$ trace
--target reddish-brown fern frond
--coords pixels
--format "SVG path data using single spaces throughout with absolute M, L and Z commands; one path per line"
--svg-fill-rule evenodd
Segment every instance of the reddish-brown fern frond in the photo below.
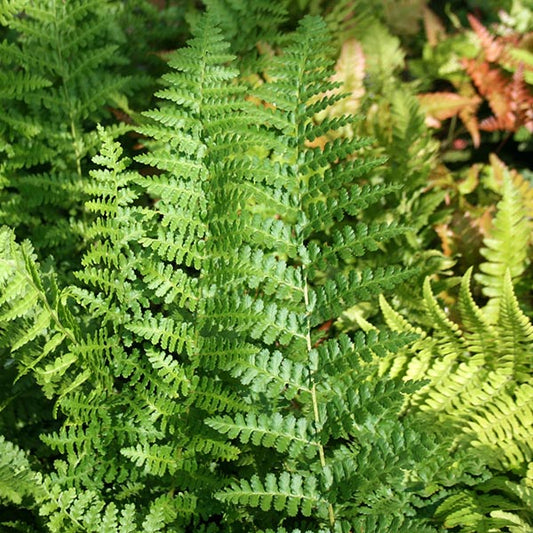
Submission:
M 482 101 L 478 95 L 474 94 L 468 94 L 466 86 L 463 94 L 448 92 L 423 93 L 418 95 L 419 102 L 426 116 L 426 123 L 429 127 L 433 127 L 437 128 L 441 127 L 441 121 L 458 115 L 471 136 L 474 146 L 478 147 L 480 143 L 480 137 L 476 115 L 477 110 Z M 475 90 L 469 85 L 471 93 Z
M 467 72 L 479 92 L 488 102 L 494 115 L 481 121 L 479 125 L 480 129 L 487 131 L 503 130 L 514 132 L 523 126 L 533 133 L 533 97 L 524 80 L 523 65 L 519 65 L 512 78 L 499 69 L 491 67 L 487 61 L 481 62 L 466 58 L 463 63 Z
M 487 61 L 478 61 L 471 59 L 464 59 L 462 63 L 466 71 L 472 80 L 478 91 L 488 102 L 494 114 L 497 116 L 504 115 L 508 108 L 506 100 L 506 91 L 509 81 L 499 69 L 491 67 Z
M 481 24 L 481 23 L 473 14 L 467 14 L 469 23 L 476 34 L 483 49 L 484 55 L 487 61 L 492 62 L 498 61 L 501 57 L 505 50 L 505 44 L 502 40 L 495 36 L 491 35 L 487 28 Z
M 533 96 L 526 86 L 523 74 L 523 66 L 520 64 L 510 81 L 505 80 L 504 75 L 499 71 L 491 70 L 500 74 L 499 79 L 495 78 L 495 82 L 493 86 L 484 86 L 485 95 L 479 86 L 478 89 L 487 99 L 494 115 L 481 121 L 479 125 L 480 129 L 487 131 L 503 130 L 512 132 L 516 131 L 523 126 L 533 133 Z
M 516 116 L 518 127 L 523 125 L 531 132 L 533 132 L 533 95 L 528 88 L 524 79 L 524 68 L 523 63 L 520 63 L 513 76 L 513 80 L 509 87 L 509 91 L 511 110 Z

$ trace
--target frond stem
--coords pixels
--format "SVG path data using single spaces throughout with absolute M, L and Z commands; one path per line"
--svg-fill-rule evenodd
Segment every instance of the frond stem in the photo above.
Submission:
M 310 317 L 309 306 L 308 285 L 307 277 L 305 271 L 305 265 L 302 265 L 304 284 L 304 300 L 307 312 L 306 336 L 307 350 L 309 354 L 312 348 Z M 320 426 L 320 418 L 316 388 L 316 382 L 312 378 L 311 389 L 311 394 L 315 423 L 317 433 Z M 320 462 L 322 469 L 326 469 L 326 462 L 324 448 L 317 434 L 316 436 Z M 328 512 L 330 524 L 333 527 L 335 523 L 335 516 L 332 504 L 328 503 Z

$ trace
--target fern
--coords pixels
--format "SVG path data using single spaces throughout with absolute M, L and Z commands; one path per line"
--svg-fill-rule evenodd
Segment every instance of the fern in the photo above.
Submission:
M 425 300 L 428 314 L 433 320 L 435 330 L 431 336 L 422 331 L 423 337 L 412 346 L 412 354 L 405 356 L 390 368 L 394 375 L 403 375 L 405 379 L 424 376 L 429 381 L 408 402 L 407 409 L 423 412 L 425 418 L 452 429 L 456 434 L 459 445 L 474 450 L 497 472 L 511 471 L 524 477 L 532 456 L 530 427 L 533 415 L 531 408 L 532 391 L 529 382 L 531 374 L 530 356 L 533 328 L 519 306 L 513 291 L 510 273 L 507 269 L 496 309 L 497 322 L 492 322 L 489 308 L 482 309 L 474 302 L 469 289 L 471 271 L 464 276 L 459 297 L 459 305 L 462 321 L 461 327 L 450 321 L 439 307 L 427 284 Z M 506 520 L 526 527 L 532 516 L 526 515 L 505 514 L 521 507 L 515 507 L 511 500 L 492 494 L 481 496 L 484 485 L 472 491 L 462 492 L 446 499 L 436 514 L 446 516 L 444 523 L 449 527 L 461 524 L 466 532 L 507 524 Z M 382 304 L 387 323 L 397 331 L 417 331 L 392 310 L 383 299 Z M 502 523 L 496 519 L 501 510 Z
M 32 471 L 28 460 L 24 452 L 14 445 L 0 436 L 0 447 L 2 450 L 0 468 L 0 501 L 4 504 L 8 502 L 19 504 L 30 495 L 35 496 L 39 496 L 39 482 L 37 474 Z
M 1 93 L 2 105 L 6 110 L 0 121 L 0 133 L 4 155 L 0 172 L 2 176 L 2 207 L 0 221 L 12 225 L 23 238 L 29 237 L 38 251 L 48 255 L 52 249 L 63 255 L 62 261 L 78 256 L 83 237 L 83 181 L 88 163 L 88 155 L 94 152 L 98 142 L 95 133 L 95 122 L 109 119 L 104 106 L 115 105 L 131 91 L 132 83 L 142 81 L 118 74 L 126 59 L 118 49 L 123 38 L 121 29 L 112 24 L 113 7 L 110 3 L 81 0 L 66 3 L 52 0 L 37 5 L 20 0 L 4 18 L 6 37 L 0 45 L 3 79 L 2 86 L 11 89 Z M 126 129 L 120 126 L 111 128 L 117 134 Z
M 192 39 L 171 54 L 155 107 L 141 116 L 142 152 L 131 162 L 109 128 L 96 128 L 101 148 L 89 173 L 77 173 L 74 204 L 83 212 L 82 246 L 68 276 L 56 275 L 53 260 L 39 262 L 29 241 L 17 241 L 12 228 L 0 232 L 0 354 L 3 367 L 13 366 L 21 379 L 34 379 L 54 405 L 55 419 L 39 432 L 43 444 L 56 460 L 48 470 L 35 461 L 37 492 L 24 492 L 42 524 L 51 531 L 355 531 L 433 531 L 428 513 L 447 496 L 450 483 L 470 487 L 485 475 L 479 463 L 460 452 L 457 459 L 448 457 L 449 442 L 442 431 L 428 431 L 414 414 L 402 412 L 407 398 L 423 398 L 427 389 L 379 373 L 379 365 L 411 343 L 413 336 L 372 330 L 351 337 L 330 326 L 345 310 L 394 289 L 418 272 L 418 268 L 404 268 L 383 257 L 384 247 L 407 232 L 402 224 L 368 214 L 367 207 L 381 206 L 384 196 L 401 188 L 358 183 L 383 162 L 368 155 L 370 140 L 336 135 L 340 129 L 354 126 L 353 116 L 328 117 L 324 111 L 344 98 L 330 80 L 334 66 L 326 24 L 318 17 L 304 17 L 265 71 L 265 82 L 253 89 L 245 82 L 254 54 L 236 57 L 217 20 L 224 8 L 240 10 L 248 3 L 210 2 L 206 14 L 191 16 Z M 396 132 L 405 139 L 422 124 L 412 99 L 398 100 Z M 447 352 L 468 344 L 431 300 L 430 311 L 444 331 Z M 90 27 L 91 3 L 64 5 L 49 3 Z M 508 290 L 502 297 L 501 329 L 516 318 L 517 306 Z M 527 373 L 526 362 L 516 356 L 504 362 L 505 372 Z M 512 335 L 521 335 L 520 346 L 529 343 L 529 326 L 522 314 Z M 86 166 L 91 147 L 80 143 L 76 166 Z M 42 12 L 32 6 L 28 14 L 38 28 Z M 319 149 L 311 142 L 323 134 L 332 139 Z M 491 435 L 474 429 L 482 447 Z M 521 400 L 527 401 L 529 389 L 520 381 Z M 12 461 L 27 467 L 18 451 Z M 529 449 L 520 440 L 519 451 L 525 455 Z M 471 342 L 481 351 L 480 337 Z M 96 18 L 105 27 L 102 10 Z
M 424 374 L 431 380 L 413 398 L 412 403 L 428 413 L 434 413 L 442 421 L 449 421 L 464 431 L 471 439 L 479 430 L 479 444 L 493 449 L 492 457 L 495 465 L 505 465 L 512 468 L 521 468 L 529 459 L 527 431 L 529 411 L 522 404 L 529 395 L 527 381 L 530 371 L 527 361 L 531 330 L 531 326 L 516 302 L 509 275 L 505 279 L 499 319 L 494 325 L 490 323 L 485 313 L 474 302 L 468 288 L 471 274 L 467 273 L 463 281 L 459 298 L 459 306 L 463 320 L 463 329 L 447 319 L 427 286 L 425 303 L 435 326 L 435 333 L 418 342 L 415 349 L 421 355 L 405 361 L 403 371 L 408 379 L 418 375 L 419 365 L 424 364 Z M 387 322 L 398 331 L 411 331 L 411 327 L 401 320 L 395 319 L 395 313 L 383 302 Z M 502 431 L 498 440 L 481 434 L 486 431 L 475 422 L 489 415 L 493 422 L 489 431 Z M 503 413 L 513 409 L 511 405 L 517 406 L 517 416 Z M 514 449 L 516 445 L 523 451 L 519 453 Z M 396 366 L 395 373 L 401 370 Z M 497 423 L 494 416 L 500 417 Z M 427 360 L 431 353 L 431 361 Z
M 21 367 L 20 377 L 28 372 L 32 372 L 43 387 L 46 395 L 50 398 L 63 387 L 64 391 L 79 386 L 87 377 L 86 371 L 78 375 L 73 384 L 69 380 L 61 386 L 62 378 L 70 373 L 69 368 L 77 358 L 75 354 L 68 350 L 69 346 L 77 343 L 77 329 L 73 317 L 66 306 L 52 273 L 48 273 L 46 277 L 40 273 L 32 247 L 27 241 L 22 245 L 17 245 L 12 231 L 3 228 L 1 235 L 2 259 L 1 283 L 2 287 L 0 323 L 1 327 L 0 343 L 3 348 L 8 348 Z
M 505 271 L 509 270 L 512 277 L 516 279 L 522 275 L 529 263 L 528 250 L 530 242 L 530 227 L 519 191 L 506 171 L 504 170 L 502 189 L 502 199 L 498 206 L 498 212 L 494 220 L 490 237 L 484 240 L 485 247 L 481 249 L 481 253 L 488 261 L 480 265 L 481 273 L 477 275 L 477 279 L 484 287 L 484 293 L 489 299 L 487 312 L 490 319 L 495 320 L 497 315 L 498 301 L 501 296 Z
M 237 0 L 205 0 L 204 4 L 213 12 L 218 24 L 235 51 L 247 51 L 257 45 L 259 41 L 271 42 L 279 39 L 278 28 L 287 20 L 288 2 L 284 1 L 274 3 L 263 0 Z M 247 22 L 244 26 L 239 22 L 246 18 Z

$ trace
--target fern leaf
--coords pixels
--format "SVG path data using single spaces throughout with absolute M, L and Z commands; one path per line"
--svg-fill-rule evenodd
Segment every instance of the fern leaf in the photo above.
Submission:
M 191 335 L 191 325 L 185 322 L 178 323 L 170 317 L 154 317 L 148 311 L 141 321 L 131 323 L 127 325 L 127 329 L 158 346 L 172 353 L 182 353 L 185 349 L 186 353 L 192 354 L 196 352 L 194 340 Z
M 246 398 L 243 398 L 241 394 L 233 393 L 227 391 L 221 382 L 216 380 L 205 378 L 199 380 L 194 390 L 195 407 L 205 410 L 208 413 L 231 412 L 243 412 L 249 409 L 250 405 Z
M 401 315 L 393 309 L 382 295 L 380 297 L 380 306 L 388 327 L 397 332 L 417 335 L 420 339 L 413 343 L 412 348 L 417 354 L 416 359 L 409 356 L 409 350 L 401 350 L 399 354 L 392 353 L 391 356 L 385 358 L 380 367 L 382 371 L 387 371 L 392 377 L 401 376 L 405 379 L 418 381 L 423 379 L 433 362 L 433 352 L 435 344 L 422 328 L 413 326 Z
M 474 94 L 469 94 L 470 90 L 474 92 L 473 87 L 469 86 L 471 90 L 465 89 L 461 91 L 466 94 L 460 94 L 449 92 L 423 93 L 418 95 L 421 106 L 426 115 L 426 124 L 431 127 L 440 127 L 441 121 L 455 116 L 459 116 L 470 134 L 472 138 L 474 146 L 479 147 L 480 141 L 479 124 L 476 115 L 477 110 L 482 101 L 480 97 Z
M 528 380 L 531 372 L 531 363 L 528 358 L 532 348 L 533 338 L 533 326 L 520 308 L 513 290 L 512 282 L 510 272 L 506 271 L 503 287 L 503 292 L 500 301 L 497 326 L 503 350 L 506 355 L 512 362 L 515 368 L 514 375 L 515 379 L 519 382 L 524 382 Z
M 239 378 L 243 385 L 251 387 L 256 393 L 263 392 L 270 398 L 275 398 L 282 394 L 289 400 L 293 398 L 300 392 L 312 393 L 309 387 L 309 370 L 307 366 L 299 362 L 295 362 L 283 357 L 282 353 L 278 351 L 271 352 L 264 350 L 256 354 L 250 355 L 249 359 L 241 362 L 232 368 L 232 375 Z
M 384 291 L 390 290 L 416 273 L 418 269 L 408 270 L 402 270 L 394 266 L 390 266 L 385 268 L 365 269 L 361 273 L 351 270 L 347 276 L 340 274 L 329 280 L 322 286 L 317 287 L 316 294 L 317 305 L 311 316 L 311 322 L 313 326 L 320 324 L 333 317 L 338 316 L 344 311 L 358 302 L 371 300 L 372 296 Z
M 153 367 L 157 372 L 162 381 L 169 387 L 170 392 L 169 396 L 176 397 L 180 394 L 186 397 L 193 384 L 179 363 L 166 353 L 153 350 L 149 350 L 147 354 L 148 359 Z
M 479 409 L 477 413 L 468 424 L 475 435 L 473 445 L 484 450 L 492 450 L 491 461 L 504 470 L 511 470 L 520 471 L 524 465 L 531 461 L 533 454 L 533 449 L 531 445 L 531 427 L 533 423 L 533 388 L 527 382 L 515 388 L 513 397 L 507 395 L 500 398 L 483 408 Z
M 5 131 L 8 139 L 18 139 L 11 144 L 12 152 L 6 162 L 10 186 L 2 191 L 2 222 L 14 224 L 22 235 L 30 236 L 37 250 L 46 250 L 46 256 L 56 244 L 55 258 L 61 262 L 61 256 L 79 258 L 83 234 L 82 216 L 84 197 L 82 174 L 90 154 L 96 146 L 95 124 L 107 118 L 107 106 L 114 102 L 114 96 L 124 96 L 132 86 L 133 77 L 118 75 L 125 58 L 119 48 L 122 32 L 118 25 L 113 26 L 113 7 L 103 2 L 71 2 L 67 4 L 33 4 L 23 1 L 11 16 L 4 15 L 5 29 L 12 36 L 0 44 L 3 66 L 2 81 L 7 82 L 0 98 L 7 111 L 0 121 L 0 129 Z M 108 128 L 123 133 L 127 127 Z M 68 213 L 66 217 L 57 217 L 57 212 Z
M 285 512 L 290 516 L 296 516 L 299 512 L 304 516 L 310 516 L 312 512 L 316 512 L 320 515 L 324 515 L 326 503 L 320 496 L 318 492 L 317 479 L 313 476 L 284 472 L 278 476 L 269 473 L 263 482 L 256 474 L 249 481 L 243 480 L 238 484 L 234 482 L 230 487 L 217 493 L 216 497 L 222 501 L 250 507 L 258 507 L 265 511 L 272 509 Z
M 485 362 L 489 367 L 493 367 L 497 363 L 499 356 L 492 341 L 496 336 L 495 330 L 487 320 L 483 312 L 476 304 L 473 299 L 469 288 L 473 269 L 469 269 L 462 279 L 459 297 L 459 307 L 465 331 L 464 336 L 467 343 L 469 351 L 475 354 L 483 354 Z
M 427 117 L 431 118 L 437 121 L 445 120 L 459 114 L 459 112 L 465 108 L 470 108 L 475 112 L 482 100 L 477 96 L 468 97 L 455 93 L 435 92 L 431 93 L 419 94 L 418 97 L 421 103 L 421 109 L 425 112 Z
M 429 317 L 435 325 L 436 334 L 444 340 L 441 344 L 441 349 L 445 348 L 447 353 L 453 351 L 458 354 L 462 353 L 465 347 L 464 342 L 460 334 L 459 326 L 451 321 L 442 310 L 432 292 L 429 278 L 425 278 L 423 291 L 424 297 L 424 303 Z
M 476 17 L 471 14 L 468 14 L 468 19 L 471 26 L 478 38 L 483 49 L 486 59 L 491 62 L 497 62 L 504 50 L 503 43 L 490 34 L 490 33 L 480 22 Z
M 0 320 L 3 324 L 0 338 L 0 342 L 10 347 L 13 354 L 21 352 L 19 363 L 22 367 L 21 376 L 31 370 L 36 374 L 47 395 L 51 395 L 67 370 L 78 358 L 72 353 L 61 353 L 67 343 L 75 346 L 78 342 L 73 325 L 72 317 L 63 302 L 52 275 L 47 279 L 41 273 L 36 261 L 33 250 L 27 241 L 22 245 L 16 245 L 12 231 L 4 228 L 0 235 L 1 264 L 0 279 L 4 288 L 0 300 Z M 42 351 L 30 350 L 30 358 L 26 355 L 27 347 L 39 342 L 50 328 L 55 334 L 42 347 Z M 69 385 L 79 386 L 83 381 L 78 376 Z M 42 280 L 47 280 L 46 288 Z M 87 379 L 88 375 L 84 372 L 83 376 Z M 57 351 L 57 357 L 52 359 Z
M 279 413 L 269 416 L 264 414 L 257 416 L 253 413 L 248 413 L 245 417 L 239 414 L 233 419 L 229 417 L 207 419 L 206 423 L 211 427 L 233 439 L 238 437 L 243 444 L 251 441 L 254 445 L 273 448 L 282 453 L 287 452 L 294 457 L 303 454 L 309 459 L 318 453 L 319 444 L 311 438 L 310 429 L 305 418 L 298 419 L 291 415 L 283 416 Z
M 508 268 L 512 278 L 516 278 L 523 273 L 528 263 L 527 253 L 530 237 L 530 226 L 526 218 L 523 205 L 518 191 L 507 172 L 504 172 L 504 177 L 502 185 L 502 200 L 497 204 L 498 211 L 494 221 L 490 236 L 484 240 L 485 247 L 481 249 L 481 253 L 488 261 L 480 265 L 481 273 L 475 277 L 484 286 L 483 293 L 490 298 L 485 312 L 491 322 L 495 322 L 497 318 L 497 311 L 502 292 L 505 272 Z
M 23 498 L 30 496 L 37 499 L 40 495 L 40 480 L 38 475 L 32 471 L 30 464 L 26 455 L 19 447 L 8 441 L 0 434 L 0 500 L 5 505 L 9 503 L 21 504 Z
M 187 459 L 183 455 L 178 447 L 170 445 L 144 444 L 138 444 L 134 447 L 121 449 L 121 454 L 128 458 L 138 467 L 144 468 L 146 472 L 156 476 L 161 476 L 168 472 L 172 474 L 185 466 Z

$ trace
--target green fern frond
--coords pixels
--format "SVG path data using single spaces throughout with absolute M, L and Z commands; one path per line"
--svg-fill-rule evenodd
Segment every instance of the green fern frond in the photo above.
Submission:
M 418 336 L 420 340 L 414 342 L 412 348 L 419 354 L 416 359 L 409 357 L 408 353 L 401 349 L 399 353 L 383 359 L 380 365 L 380 371 L 384 373 L 387 372 L 393 377 L 401 376 L 409 380 L 422 380 L 430 365 L 433 358 L 432 351 L 434 344 L 423 329 L 412 325 L 399 313 L 394 310 L 389 304 L 383 295 L 380 295 L 379 304 L 387 325 L 391 330 L 401 333 L 410 334 Z
M 296 395 L 303 392 L 311 394 L 309 386 L 309 369 L 307 365 L 284 358 L 280 351 L 273 351 L 263 350 L 256 354 L 251 354 L 249 358 L 234 365 L 231 371 L 233 376 L 239 378 L 243 384 L 257 394 L 263 392 L 270 398 L 274 399 L 282 395 L 289 400 L 293 399 Z
M 196 344 L 192 332 L 192 325 L 185 322 L 177 322 L 170 317 L 154 317 L 147 311 L 144 315 L 142 321 L 137 322 L 133 322 L 127 325 L 127 329 L 144 339 L 151 341 L 154 345 L 159 346 L 164 350 L 168 350 L 171 353 L 187 353 L 191 354 L 196 353 Z
M 512 396 L 508 394 L 494 399 L 490 404 L 480 407 L 467 423 L 475 438 L 472 444 L 484 450 L 491 450 L 491 461 L 503 470 L 519 471 L 523 469 L 524 465 L 531 461 L 533 456 L 533 447 L 531 443 L 531 427 L 533 423 L 533 387 L 527 383 L 514 387 Z
M 83 530 L 89 533 L 133 533 L 137 531 L 144 531 L 154 533 L 163 532 L 176 524 L 176 518 L 178 514 L 192 514 L 196 506 L 195 498 L 186 494 L 178 493 L 171 496 L 166 495 L 158 497 L 145 509 L 138 508 L 133 504 L 118 505 L 112 502 L 107 504 L 93 491 L 82 491 L 78 492 L 74 489 L 62 490 L 59 485 L 46 480 L 45 485 L 48 498 L 48 502 L 42 506 L 42 515 L 47 517 L 49 531 L 54 532 Z
M 533 326 L 521 309 L 514 293 L 510 272 L 506 271 L 499 304 L 497 328 L 505 357 L 511 361 L 514 367 L 513 374 L 514 379 L 519 383 L 527 382 L 530 378 L 532 370 L 532 364 L 530 359 L 530 355 L 533 348 Z
M 298 473 L 283 472 L 279 476 L 269 473 L 263 481 L 255 474 L 249 481 L 243 480 L 239 483 L 234 483 L 226 489 L 215 495 L 222 501 L 252 507 L 258 507 L 264 511 L 273 510 L 286 512 L 288 516 L 295 516 L 300 513 L 304 516 L 310 516 L 313 512 L 323 516 L 327 514 L 327 502 L 320 496 L 317 479 L 312 475 L 305 476 Z
M 460 527 L 462 531 L 474 533 L 480 531 L 509 531 L 513 533 L 525 533 L 531 530 L 531 524 L 523 515 L 524 507 L 510 497 L 488 491 L 492 488 L 502 489 L 506 482 L 495 478 L 481 485 L 479 492 L 471 491 L 460 492 L 447 498 L 437 509 L 437 516 L 443 520 L 446 527 Z
M 0 233 L 0 247 L 2 259 L 0 265 L 0 281 L 2 285 L 2 292 L 0 298 L 0 343 L 10 349 L 20 368 L 20 376 L 30 371 L 34 371 L 46 394 L 50 397 L 60 387 L 59 383 L 63 382 L 63 392 L 72 387 L 77 387 L 87 379 L 87 374 L 81 374 L 71 380 L 63 380 L 69 368 L 77 359 L 76 355 L 68 351 L 68 345 L 77 345 L 77 328 L 51 273 L 44 277 L 36 262 L 34 251 L 28 241 L 19 246 L 15 241 L 13 232 L 4 227 Z M 55 333 L 46 340 L 50 330 Z
M 37 474 L 32 470 L 26 454 L 18 447 L 0 435 L 0 500 L 4 505 L 9 502 L 19 504 L 24 500 L 28 500 L 28 498 L 37 499 L 40 497 L 40 480 Z
M 0 101 L 7 112 L 0 117 L 0 135 L 8 140 L 9 156 L 3 164 L 10 185 L 1 192 L 2 204 L 1 223 L 15 224 L 20 234 L 30 238 L 38 251 L 55 249 L 78 259 L 83 235 L 82 215 L 84 196 L 82 181 L 89 155 L 95 151 L 98 141 L 94 125 L 101 120 L 110 121 L 106 106 L 115 106 L 115 96 L 125 96 L 131 89 L 134 80 L 120 71 L 126 59 L 119 50 L 122 30 L 115 26 L 111 31 L 113 7 L 109 3 L 84 0 L 75 0 L 69 3 L 51 2 L 37 5 L 20 1 L 18 10 L 2 13 L 7 36 L 0 44 L 4 85 Z M 118 135 L 128 128 L 123 125 L 109 129 Z
M 465 344 L 461 335 L 459 326 L 447 318 L 445 311 L 442 310 L 432 292 L 429 278 L 425 279 L 423 291 L 425 308 L 431 323 L 435 325 L 435 334 L 440 341 L 440 348 L 445 350 L 445 353 L 452 353 L 461 354 L 465 349 Z
M 168 393 L 170 397 L 186 396 L 189 392 L 191 388 L 195 383 L 187 375 L 182 366 L 170 355 L 160 351 L 150 350 L 147 353 L 147 357 L 151 365 L 157 372 L 160 379 L 168 388 Z
M 321 285 L 317 286 L 316 293 L 318 303 L 311 318 L 311 324 L 314 326 L 324 322 L 332 317 L 338 316 L 345 310 L 358 302 L 370 300 L 372 296 L 384 291 L 390 290 L 404 281 L 417 272 L 417 270 L 402 269 L 391 265 L 384 268 L 379 267 L 372 269 L 366 268 L 360 272 L 350 270 L 348 275 L 338 274 Z
M 500 356 L 494 345 L 490 340 L 496 336 L 494 329 L 487 319 L 486 314 L 477 306 L 472 297 L 470 290 L 472 269 L 469 269 L 462 279 L 459 297 L 459 308 L 462 318 L 464 329 L 464 335 L 468 345 L 469 349 L 472 353 L 479 353 L 483 354 L 485 362 L 491 368 L 495 366 Z
M 291 415 L 283 416 L 279 413 L 268 416 L 263 414 L 258 417 L 254 413 L 250 413 L 245 416 L 238 414 L 233 420 L 230 416 L 207 419 L 206 423 L 211 427 L 233 439 L 239 438 L 240 442 L 245 444 L 252 441 L 253 445 L 273 448 L 282 453 L 288 452 L 293 457 L 304 454 L 309 460 L 318 453 L 319 443 L 314 441 L 312 437 L 312 432 L 308 426 L 308 421 L 304 418 L 297 418 Z
M 14 76 L 4 72 L 0 74 L 0 85 L 1 89 L 0 94 L 0 99 L 23 99 L 28 94 L 39 89 L 50 86 L 51 82 L 44 77 L 34 76 L 27 73 L 15 76 Z M 0 46 L 0 50 L 6 51 L 5 43 L 1 43 L 5 46 Z
M 503 282 L 507 268 L 514 280 L 522 275 L 529 263 L 528 252 L 530 241 L 531 227 L 526 215 L 525 207 L 521 199 L 520 192 L 509 175 L 508 171 L 504 170 L 502 188 L 502 199 L 497 206 L 498 210 L 489 237 L 485 238 L 484 243 L 485 247 L 481 249 L 481 253 L 488 261 L 480 265 L 481 272 L 475 277 L 483 286 L 483 292 L 489 298 L 486 313 L 491 323 L 497 322 L 497 312 L 503 291 Z
M 501 471 L 522 472 L 531 460 L 531 426 L 532 422 L 530 377 L 531 373 L 531 325 L 520 308 L 514 294 L 510 272 L 507 271 L 503 279 L 496 309 L 497 323 L 491 323 L 492 312 L 489 308 L 481 309 L 474 301 L 470 292 L 471 270 L 462 279 L 459 297 L 459 309 L 462 321 L 461 327 L 450 321 L 433 296 L 427 280 L 424 288 L 427 313 L 436 327 L 431 336 L 427 333 L 412 345 L 412 353 L 403 355 L 407 361 L 402 365 L 423 368 L 423 378 L 430 380 L 409 401 L 410 405 L 443 424 L 450 424 L 458 433 L 457 437 L 462 446 L 476 448 L 490 466 Z M 389 323 L 402 331 L 417 330 L 386 305 L 384 309 Z M 480 520 L 489 520 L 482 512 Z M 461 503 L 461 514 L 467 508 Z
M 237 51 L 246 51 L 252 48 L 259 42 L 270 42 L 278 36 L 279 27 L 287 20 L 288 3 L 284 1 L 273 3 L 266 0 L 204 0 L 204 3 L 216 18 L 226 37 Z M 249 20 L 246 26 L 238 23 L 245 19 Z
M 143 468 L 144 472 L 156 476 L 162 476 L 166 473 L 174 474 L 179 470 L 189 470 L 190 468 L 188 464 L 191 459 L 187 455 L 182 453 L 181 447 L 168 444 L 169 445 L 149 444 L 138 444 L 134 447 L 126 447 L 121 449 L 121 454 L 128 458 L 136 467 Z
M 226 412 L 230 413 L 239 412 L 246 412 L 250 407 L 249 403 L 243 395 L 226 391 L 222 382 L 204 377 L 197 384 L 194 389 L 195 403 L 196 407 L 203 410 L 207 413 L 213 413 Z
M 88 198 L 85 204 L 86 211 L 94 216 L 92 223 L 87 225 L 85 233 L 88 247 L 81 262 L 82 268 L 73 274 L 83 287 L 73 285 L 69 290 L 71 295 L 89 310 L 92 316 L 102 318 L 103 324 L 112 323 L 116 331 L 125 322 L 131 323 L 132 313 L 139 313 L 140 305 L 146 302 L 141 295 L 138 281 L 140 266 L 143 259 L 139 251 L 138 241 L 146 234 L 141 222 L 143 214 L 142 210 L 135 205 L 139 196 L 133 185 L 137 175 L 133 172 L 128 171 L 129 159 L 122 157 L 122 149 L 119 144 L 114 142 L 111 135 L 99 127 L 98 131 L 102 142 L 100 153 L 92 159 L 104 167 L 89 172 L 92 179 L 85 184 L 84 189 Z M 131 295 L 136 292 L 138 297 L 132 299 Z

